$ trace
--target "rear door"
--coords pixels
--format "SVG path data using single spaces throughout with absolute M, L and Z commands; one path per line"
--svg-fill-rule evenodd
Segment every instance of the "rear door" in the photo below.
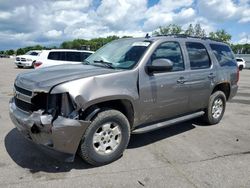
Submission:
M 216 76 L 216 71 L 214 66 L 213 65 L 207 49 L 204 44 L 197 42 L 186 42 L 185 47 L 186 45 L 187 54 L 189 61 L 189 65 L 190 67 L 188 71 L 189 73 L 189 79 L 187 83 L 189 87 L 189 104 L 188 104 L 190 111 L 195 111 L 206 107 L 208 103 L 209 97 L 211 93 L 212 89 L 214 85 L 214 81 Z

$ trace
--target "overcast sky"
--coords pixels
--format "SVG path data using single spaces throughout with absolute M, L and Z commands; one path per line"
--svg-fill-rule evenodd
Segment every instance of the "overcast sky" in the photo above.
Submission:
M 250 40 L 250 0 L 101 0 L 5 0 L 0 0 L 0 50 L 22 47 L 29 45 L 34 45 L 38 44 L 48 46 L 60 44 L 63 41 L 78 38 L 88 39 L 98 37 L 105 37 L 111 35 L 120 35 L 145 36 L 146 32 L 151 32 L 159 27 L 173 23 L 183 25 L 185 29 L 189 23 L 199 23 L 209 32 L 218 29 L 224 29 L 233 36 L 232 41 L 235 43 L 239 42 L 244 43 Z

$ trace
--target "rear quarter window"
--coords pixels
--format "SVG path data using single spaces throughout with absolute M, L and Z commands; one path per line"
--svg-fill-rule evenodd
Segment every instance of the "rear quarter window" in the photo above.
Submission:
M 212 48 L 213 53 L 215 56 L 221 67 L 222 65 L 222 67 L 229 66 L 236 66 L 236 63 L 233 52 L 231 50 L 227 45 L 215 44 L 210 44 L 211 50 Z
M 81 52 L 82 60 L 82 61 L 89 57 L 92 53 L 85 52 Z

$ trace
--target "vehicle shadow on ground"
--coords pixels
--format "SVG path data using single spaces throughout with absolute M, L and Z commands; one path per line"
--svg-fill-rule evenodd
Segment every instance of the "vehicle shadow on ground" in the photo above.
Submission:
M 165 128 L 160 129 L 146 133 L 142 134 L 132 134 L 130 140 L 128 147 L 128 149 L 132 149 L 145 146 L 161 140 L 177 135 L 187 131 L 191 130 L 195 128 L 194 124 L 193 126 L 194 121 L 188 121 L 186 122 L 185 122 L 169 126 Z
M 52 173 L 67 172 L 73 169 L 88 169 L 93 167 L 84 162 L 83 161 L 79 156 L 76 156 L 75 160 L 73 163 L 61 162 L 47 155 L 43 152 L 39 146 L 31 142 L 26 139 L 21 135 L 16 128 L 14 128 L 6 135 L 5 140 L 5 147 L 9 155 L 16 164 L 24 168 L 25 168 L 29 169 L 31 173 L 35 173 L 40 171 Z
M 6 135 L 5 140 L 5 146 L 6 150 L 11 158 L 15 163 L 23 168 L 27 168 L 32 173 L 40 172 L 40 171 L 44 172 L 53 173 L 68 172 L 74 169 L 89 169 L 94 167 L 84 162 L 77 154 L 73 163 L 61 162 L 51 157 L 42 151 L 39 146 L 31 142 L 26 139 L 21 135 L 15 127 Z M 195 128 L 194 124 L 193 126 L 194 120 L 174 125 L 154 131 L 142 134 L 132 134 L 130 140 L 128 147 L 128 149 L 133 149 L 145 146 L 164 139 L 177 135 Z

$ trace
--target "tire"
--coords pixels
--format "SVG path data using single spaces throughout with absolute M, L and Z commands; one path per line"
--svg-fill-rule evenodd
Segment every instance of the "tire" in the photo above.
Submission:
M 243 65 L 240 65 L 239 68 L 240 71 L 244 70 L 243 69 Z
M 226 106 L 226 99 L 225 94 L 221 91 L 216 91 L 210 96 L 209 101 L 208 107 L 205 111 L 205 113 L 203 117 L 204 120 L 207 124 L 212 125 L 219 123 L 222 118 L 223 117 Z
M 23 68 L 23 66 L 17 65 L 18 68 Z
M 35 61 L 33 61 L 31 67 L 29 67 L 34 69 L 35 67 L 34 63 L 35 65 Z
M 78 152 L 81 158 L 91 165 L 98 166 L 104 165 L 112 162 L 116 160 L 122 156 L 123 151 L 126 149 L 129 142 L 130 136 L 130 127 L 128 119 L 120 111 L 108 109 L 97 114 L 90 125 L 85 132 L 81 141 Z

